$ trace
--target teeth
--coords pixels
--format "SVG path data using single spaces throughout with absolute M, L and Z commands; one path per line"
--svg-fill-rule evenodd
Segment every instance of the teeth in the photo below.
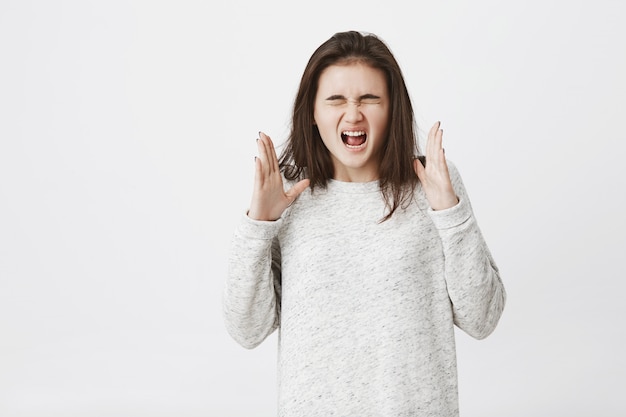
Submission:
M 365 135 L 365 132 L 363 131 L 344 131 L 343 134 L 347 136 L 360 136 Z

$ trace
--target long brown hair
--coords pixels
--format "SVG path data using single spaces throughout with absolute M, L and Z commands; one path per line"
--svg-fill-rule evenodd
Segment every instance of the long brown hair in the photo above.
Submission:
M 333 164 L 329 152 L 323 143 L 318 129 L 314 121 L 314 104 L 320 76 L 324 69 L 332 65 L 356 61 L 384 71 L 390 99 L 388 136 L 381 153 L 379 173 L 379 185 L 389 211 L 382 220 L 390 218 L 397 208 L 411 200 L 418 179 L 413 167 L 413 160 L 418 153 L 415 118 L 411 102 L 400 67 L 387 45 L 379 38 L 372 34 L 365 34 L 356 31 L 338 32 L 317 48 L 310 58 L 302 76 L 293 107 L 290 133 L 280 157 L 280 166 L 287 180 L 309 178 L 312 191 L 316 187 L 325 188 L 334 174 Z

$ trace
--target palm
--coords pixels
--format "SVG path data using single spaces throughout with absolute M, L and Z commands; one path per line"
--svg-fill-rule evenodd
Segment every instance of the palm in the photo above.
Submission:
M 257 141 L 259 154 L 255 161 L 255 176 L 252 199 L 248 216 L 254 220 L 272 221 L 278 219 L 284 211 L 309 184 L 308 178 L 297 183 L 290 189 L 285 191 L 276 153 L 270 137 L 261 132 Z
M 415 161 L 415 171 L 419 178 L 430 205 L 433 210 L 441 210 L 452 207 L 458 203 L 458 199 L 452 185 L 445 157 L 445 153 L 442 144 L 442 140 L 443 132 L 440 128 L 440 122 L 438 122 L 430 129 L 426 147 L 426 162 L 425 167 L 418 158 Z

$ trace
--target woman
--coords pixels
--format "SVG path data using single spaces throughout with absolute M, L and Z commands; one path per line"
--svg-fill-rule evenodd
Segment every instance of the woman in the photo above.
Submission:
M 244 347 L 253 348 L 279 328 L 279 416 L 458 416 L 458 402 L 454 325 L 479 340 L 493 332 L 504 308 L 506 295 L 496 267 L 474 217 L 465 188 L 455 167 L 445 159 L 439 122 L 430 131 L 424 156 L 419 158 L 413 110 L 399 65 L 386 45 L 374 35 L 351 31 L 335 34 L 313 53 L 303 74 L 294 105 L 290 135 L 279 159 L 269 136 L 260 132 L 252 200 L 234 236 L 224 296 L 224 319 L 230 335 Z

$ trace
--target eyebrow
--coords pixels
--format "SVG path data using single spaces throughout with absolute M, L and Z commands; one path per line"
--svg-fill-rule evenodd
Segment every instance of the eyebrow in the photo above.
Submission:
M 359 97 L 359 100 L 368 99 L 380 99 L 380 96 L 368 93 L 363 95 Z M 327 96 L 326 100 L 346 100 L 346 97 L 342 95 L 332 95 L 328 97 Z

